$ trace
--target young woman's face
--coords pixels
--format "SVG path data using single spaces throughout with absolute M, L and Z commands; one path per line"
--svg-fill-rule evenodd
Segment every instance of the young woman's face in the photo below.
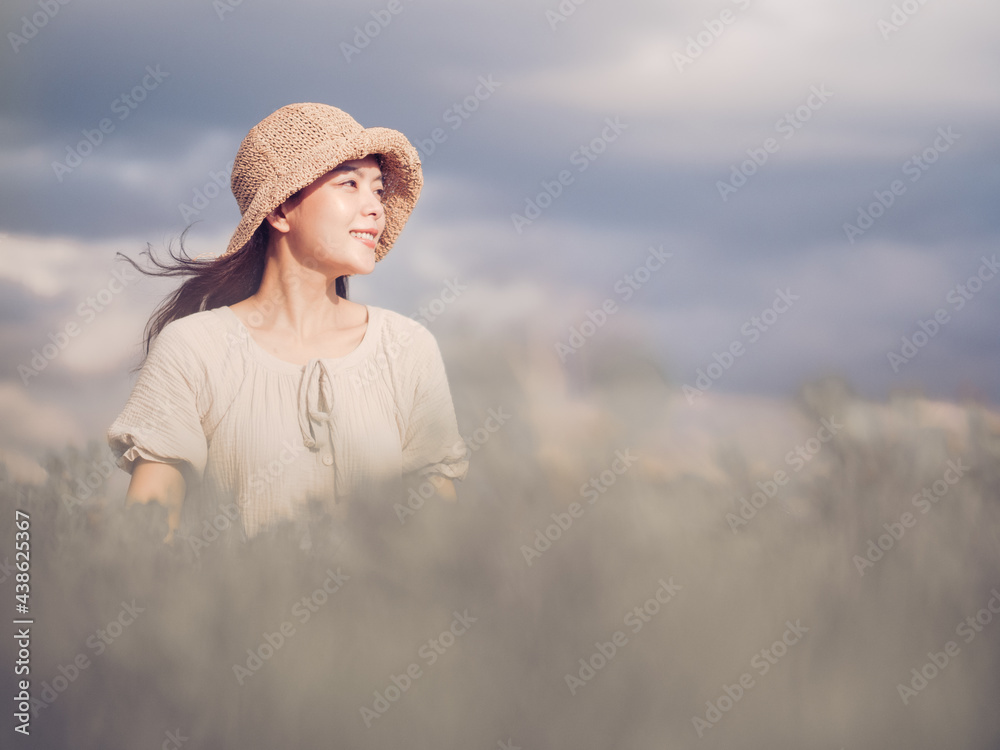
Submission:
M 361 159 L 346 161 L 301 190 L 297 197 L 283 204 L 289 229 L 286 237 L 291 246 L 304 257 L 312 257 L 333 276 L 371 273 L 375 263 L 375 247 L 385 227 L 385 214 L 382 202 L 383 185 L 381 172 L 375 157 L 367 156 Z

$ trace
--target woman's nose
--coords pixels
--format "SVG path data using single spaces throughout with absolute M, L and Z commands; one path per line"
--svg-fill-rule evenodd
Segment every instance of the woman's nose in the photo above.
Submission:
M 363 210 L 378 217 L 384 212 L 384 206 L 380 198 L 373 189 L 366 190 L 366 196 L 363 207 Z

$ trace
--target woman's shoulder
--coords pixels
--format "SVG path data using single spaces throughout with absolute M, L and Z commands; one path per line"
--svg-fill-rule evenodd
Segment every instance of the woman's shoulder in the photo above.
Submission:
M 220 336 L 224 336 L 227 329 L 224 320 L 216 309 L 193 313 L 173 320 L 166 324 L 157 336 L 157 340 L 167 342 L 176 345 L 186 345 L 190 348 L 209 347 L 216 343 Z
M 419 348 L 436 346 L 436 340 L 433 334 L 424 324 L 417 320 L 392 310 L 369 305 L 369 309 L 375 309 L 381 318 L 381 336 L 385 345 L 392 343 L 405 346 L 416 343 Z
M 165 356 L 193 366 L 197 364 L 206 369 L 232 348 L 231 343 L 233 335 L 224 317 L 214 309 L 197 312 L 171 321 L 164 326 L 152 343 L 151 353 L 155 350 L 160 357 Z

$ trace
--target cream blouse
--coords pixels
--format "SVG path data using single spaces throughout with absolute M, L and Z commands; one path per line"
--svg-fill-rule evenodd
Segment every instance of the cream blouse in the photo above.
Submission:
M 351 353 L 340 358 L 314 358 L 300 366 L 277 358 L 258 345 L 244 324 L 228 306 L 200 312 L 170 322 L 155 339 L 127 403 L 106 434 L 118 466 L 131 474 L 137 457 L 180 465 L 196 498 L 211 498 L 212 506 L 193 510 L 211 514 L 220 504 L 236 503 L 247 539 L 281 520 L 301 518 L 315 500 L 325 505 L 401 488 L 402 476 L 438 474 L 453 479 L 464 479 L 469 465 L 467 447 L 459 432 L 442 356 L 433 334 L 418 322 L 390 310 L 368 305 L 368 325 L 361 344 Z

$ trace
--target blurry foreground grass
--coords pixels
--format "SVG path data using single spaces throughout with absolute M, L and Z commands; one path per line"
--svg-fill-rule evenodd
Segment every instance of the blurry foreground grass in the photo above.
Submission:
M 496 748 L 500 742 L 523 748 L 992 748 L 1000 741 L 1000 613 L 988 611 L 1000 586 L 1000 444 L 991 413 L 975 406 L 936 405 L 915 397 L 880 405 L 860 401 L 834 380 L 804 387 L 797 402 L 778 406 L 717 397 L 693 408 L 655 373 L 623 361 L 596 374 L 581 397 L 571 382 L 543 368 L 519 368 L 497 362 L 454 369 L 453 386 L 464 432 L 472 435 L 491 408 L 504 407 L 511 418 L 478 444 L 457 505 L 429 502 L 402 522 L 390 502 L 358 508 L 345 524 L 279 528 L 246 544 L 228 544 L 226 531 L 206 547 L 159 545 L 155 517 L 123 512 L 120 499 L 99 491 L 80 504 L 62 499 L 106 452 L 102 444 L 49 457 L 45 486 L 3 483 L 0 505 L 0 563 L 13 562 L 14 508 L 30 513 L 32 533 L 31 676 L 36 708 L 30 739 L 13 734 L 5 711 L 4 746 L 52 748 Z M 12 638 L 0 645 L 0 683 L 5 697 L 16 694 Z M 789 480 L 748 510 L 741 503 L 780 472 Z M 0 572 L 2 606 L 14 608 L 14 577 Z M 812 442 L 825 419 L 841 426 L 830 440 Z M 957 649 L 942 667 L 927 669 L 951 640 Z M 968 467 L 954 483 L 942 479 L 951 461 Z M 799 446 L 810 456 L 799 468 L 786 456 Z M 620 473 L 616 450 L 636 457 Z M 927 487 L 935 499 L 925 507 L 917 499 Z

